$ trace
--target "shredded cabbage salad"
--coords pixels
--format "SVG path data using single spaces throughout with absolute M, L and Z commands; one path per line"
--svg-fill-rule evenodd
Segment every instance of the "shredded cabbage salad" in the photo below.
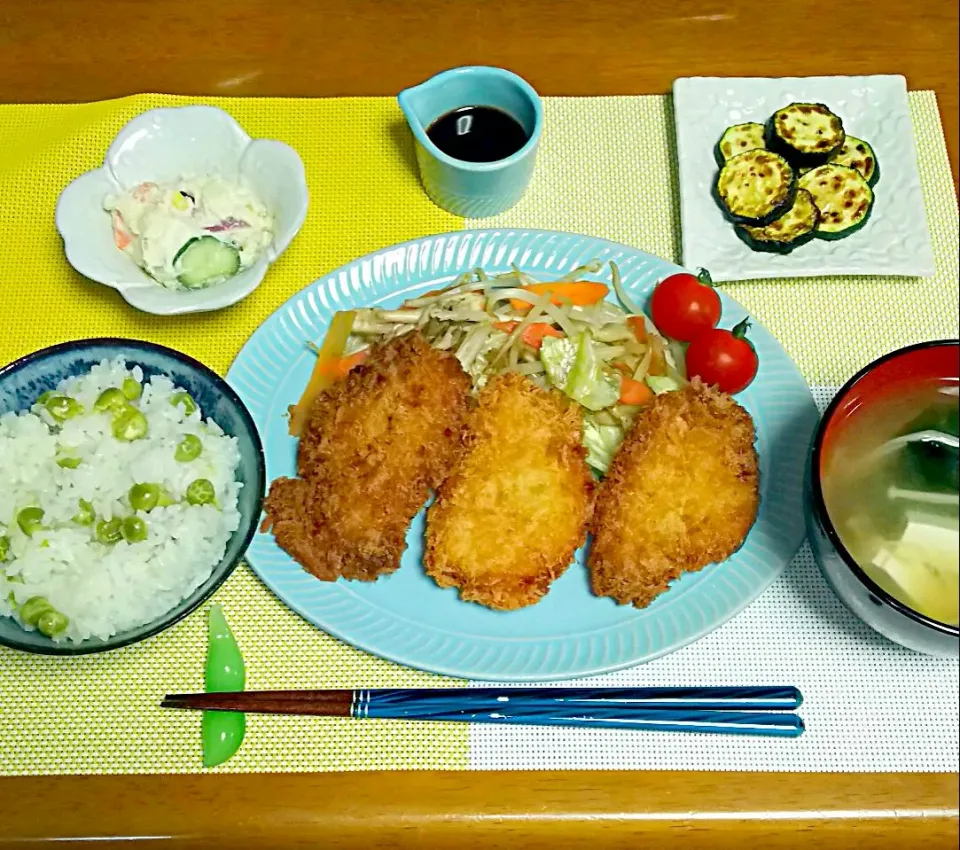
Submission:
M 666 340 L 624 289 L 616 263 L 609 263 L 611 282 L 619 304 L 605 298 L 609 290 L 594 279 L 603 268 L 601 261 L 592 261 L 547 284 L 515 268 L 511 271 L 490 276 L 479 268 L 464 274 L 440 290 L 407 300 L 399 309 L 368 308 L 356 310 L 345 351 L 348 356 L 416 329 L 436 348 L 454 353 L 478 390 L 493 376 L 507 372 L 523 373 L 541 388 L 555 387 L 580 404 L 584 413 L 584 440 L 589 465 L 600 474 L 604 474 L 638 411 L 656 394 L 681 388 L 686 383 L 682 349 Z

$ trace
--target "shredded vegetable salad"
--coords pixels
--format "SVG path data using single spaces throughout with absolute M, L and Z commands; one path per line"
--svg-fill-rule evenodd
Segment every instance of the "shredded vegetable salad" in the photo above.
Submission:
M 681 388 L 686 382 L 681 348 L 672 347 L 624 290 L 616 264 L 609 263 L 611 283 L 619 304 L 607 299 L 611 287 L 586 277 L 600 274 L 603 264 L 595 260 L 555 280 L 544 283 L 517 269 L 491 276 L 479 268 L 462 275 L 442 289 L 407 300 L 399 309 L 369 308 L 338 314 L 319 354 L 315 377 L 300 404 L 291 411 L 291 432 L 297 433 L 297 407 L 303 416 L 307 400 L 363 360 L 368 347 L 417 329 L 432 346 L 453 353 L 473 380 L 475 392 L 493 376 L 507 372 L 520 372 L 542 388 L 557 388 L 584 407 L 584 441 L 590 466 L 602 475 L 639 410 L 657 394 Z

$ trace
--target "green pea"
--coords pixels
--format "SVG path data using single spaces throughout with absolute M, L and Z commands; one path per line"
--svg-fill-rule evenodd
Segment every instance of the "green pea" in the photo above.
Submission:
M 160 487 L 160 491 L 158 503 L 158 507 L 167 507 L 176 504 L 176 501 L 166 489 Z
M 56 462 L 57 466 L 61 468 L 74 469 L 78 468 L 82 463 L 82 459 L 78 457 L 66 454 L 57 457 Z
M 41 614 L 37 622 L 37 629 L 45 636 L 52 638 L 66 629 L 69 623 L 69 619 L 65 615 L 53 608 Z
M 127 404 L 127 401 L 121 389 L 115 387 L 111 387 L 101 392 L 94 404 L 94 410 L 98 412 L 107 412 L 111 411 L 120 412 L 124 410 Z
M 127 442 L 131 442 L 145 437 L 148 432 L 148 423 L 146 417 L 135 407 L 129 406 L 116 415 L 112 424 L 112 433 L 116 439 Z
M 31 537 L 34 533 L 42 528 L 42 523 L 44 516 L 44 509 L 34 506 L 22 509 L 17 515 L 17 523 L 21 530 L 24 534 Z
M 15 593 L 11 589 L 7 596 L 7 603 L 15 610 L 18 608 Z M 18 576 L 5 576 L 8 583 L 24 584 L 25 582 L 22 576 L 16 575 Z M 0 579 L 4 576 L 0 575 Z
M 200 456 L 202 452 L 202 442 L 195 434 L 186 434 L 176 448 L 175 453 L 175 459 L 180 462 L 189 462 Z
M 20 618 L 24 625 L 36 627 L 41 616 L 48 611 L 54 611 L 53 607 L 45 597 L 39 596 L 35 596 L 26 600 L 20 608 L 19 613 Z
M 160 500 L 161 493 L 161 489 L 157 484 L 147 483 L 139 483 L 132 486 L 128 493 L 128 500 L 133 510 L 148 512 L 157 506 Z
M 4 563 L 9 559 L 10 549 L 10 541 L 8 536 L 4 535 L 0 537 L 0 563 Z
M 185 414 L 189 416 L 195 412 L 197 408 L 196 403 L 190 394 L 185 391 L 178 391 L 171 396 L 170 403 L 173 407 L 182 406 Z
M 142 388 L 140 383 L 132 377 L 128 376 L 123 381 L 121 390 L 123 395 L 127 400 L 132 401 L 140 398 L 142 392 Z
M 83 413 L 84 411 L 83 407 L 76 399 L 65 396 L 53 396 L 45 401 L 43 406 L 54 419 L 60 422 L 65 421 Z
M 187 502 L 192 505 L 197 505 L 216 504 L 215 490 L 212 482 L 206 479 L 195 479 L 187 488 L 185 493 Z
M 122 539 L 121 522 L 120 518 L 114 518 L 110 520 L 102 520 L 96 524 L 95 535 L 97 540 L 105 545 L 113 545 Z
M 39 396 L 36 401 L 36 404 L 43 405 L 50 399 L 61 394 L 51 390 L 50 391 L 46 391 Z
M 141 517 L 126 517 L 121 524 L 121 536 L 129 543 L 134 543 L 141 542 L 147 539 L 148 532 L 146 523 Z
M 89 526 L 93 524 L 96 518 L 96 514 L 92 504 L 82 498 L 78 500 L 78 512 L 72 517 L 72 521 L 77 524 L 83 526 Z

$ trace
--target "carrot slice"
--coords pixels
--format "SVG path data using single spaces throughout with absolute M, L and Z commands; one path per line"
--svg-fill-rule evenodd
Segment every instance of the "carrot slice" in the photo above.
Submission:
M 133 236 L 127 228 L 121 216 L 117 210 L 113 210 L 112 215 L 113 232 L 115 245 L 118 249 L 123 250 L 130 245 L 133 240 Z
M 321 365 L 321 370 L 326 377 L 330 378 L 333 383 L 343 379 L 351 370 L 365 361 L 367 357 L 367 350 L 361 350 L 347 357 L 329 361 Z
M 636 339 L 639 343 L 645 343 L 647 340 L 647 333 L 645 319 L 641 316 L 629 316 L 626 321 L 628 326 L 634 334 Z
M 521 336 L 522 340 L 533 349 L 539 350 L 545 337 L 563 338 L 565 336 L 564 332 L 547 323 L 530 323 L 524 330 Z
M 342 311 L 335 314 L 320 350 L 310 379 L 298 403 L 290 407 L 289 433 L 293 436 L 300 436 L 314 401 L 324 391 L 335 383 L 335 379 L 329 373 L 331 363 L 341 360 L 355 317 L 355 311 Z
M 536 350 L 540 350 L 544 338 L 548 336 L 562 338 L 566 335 L 560 330 L 547 323 L 531 323 L 524 328 L 521 338 L 525 344 Z M 512 321 L 494 323 L 493 327 L 506 333 L 512 333 L 520 323 Z
M 579 281 L 577 282 L 551 283 L 540 283 L 523 286 L 522 289 L 535 295 L 551 294 L 551 303 L 558 305 L 569 303 L 579 306 L 586 306 L 594 304 L 604 299 L 609 291 L 608 286 L 597 282 Z M 511 299 L 511 306 L 517 310 L 525 310 L 530 309 L 531 303 L 516 299 Z
M 624 375 L 621 379 L 621 384 L 619 400 L 623 404 L 635 406 L 643 405 L 649 403 L 654 397 L 654 393 L 645 382 L 635 380 Z

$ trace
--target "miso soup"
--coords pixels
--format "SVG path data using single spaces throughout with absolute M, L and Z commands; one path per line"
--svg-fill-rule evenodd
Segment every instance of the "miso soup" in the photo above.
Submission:
M 821 468 L 822 491 L 827 512 L 847 550 L 863 570 L 884 590 L 911 608 L 932 619 L 958 626 L 960 602 L 960 430 L 957 385 L 931 382 L 875 402 L 843 423 L 825 455 Z

